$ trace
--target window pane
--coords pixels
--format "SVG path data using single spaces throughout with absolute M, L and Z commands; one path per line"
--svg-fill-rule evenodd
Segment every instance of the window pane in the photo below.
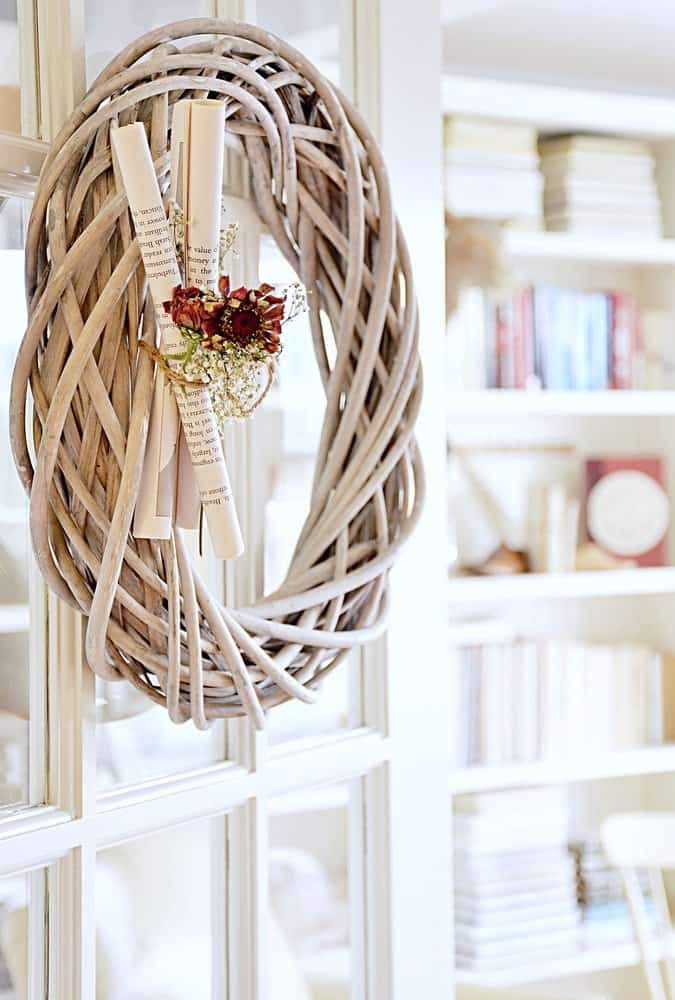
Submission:
M 25 1000 L 28 996 L 30 955 L 35 956 L 44 955 L 42 948 L 45 922 L 43 913 L 46 903 L 46 872 L 42 871 L 31 874 L 24 873 L 0 878 L 0 1000 Z M 42 969 L 38 958 L 33 957 L 33 989 L 36 996 L 40 990 L 39 984 L 44 984 L 45 955 L 42 960 Z M 35 941 L 30 949 L 30 934 L 40 935 L 40 942 Z
M 271 593 L 283 580 L 308 508 L 316 455 L 324 412 L 325 396 L 315 359 L 309 320 L 300 316 L 285 330 L 283 359 L 280 365 L 277 385 L 266 402 L 265 438 L 274 443 L 266 448 L 270 458 L 267 479 L 269 490 L 265 511 L 264 537 L 265 591 Z M 319 698 L 313 706 L 293 700 L 277 707 L 270 713 L 267 724 L 270 743 L 275 744 L 294 739 L 325 735 L 360 725 L 362 717 L 360 705 L 360 657 L 356 653 L 317 683 Z M 340 32 L 340 5 L 328 0 L 292 0 L 281 5 L 271 0 L 257 0 L 256 22 L 286 39 L 311 60 L 331 81 L 347 85 L 340 77 L 340 57 L 344 42 Z M 260 276 L 263 281 L 282 282 L 294 280 L 295 276 L 269 236 L 261 239 Z M 328 323 L 324 317 L 324 338 L 329 359 L 334 356 L 333 338 Z
M 126 682 L 97 682 L 97 783 L 100 791 L 121 785 L 127 785 L 203 767 L 224 757 L 223 723 L 215 723 L 209 731 L 203 732 L 196 729 L 191 721 L 179 726 L 171 721 L 165 708 L 156 705 Z
M 152 29 L 174 21 L 200 16 L 204 12 L 200 0 L 144 0 L 143 4 L 134 0 L 118 0 L 114 3 L 104 3 L 99 0 L 85 0 L 85 33 L 87 85 L 91 83 L 118 52 L 137 37 Z
M 343 662 L 321 682 L 318 688 L 319 695 L 315 703 L 308 704 L 292 699 L 274 708 L 269 715 L 267 725 L 269 740 L 272 745 L 283 743 L 289 740 L 321 737 L 357 726 L 360 715 L 358 707 L 358 682 L 359 678 L 358 653 L 351 655 L 355 663 Z M 350 706 L 351 692 L 355 692 Z
M 26 498 L 12 460 L 9 442 L 9 390 L 15 355 L 25 328 L 26 316 L 23 286 L 23 218 L 27 205 L 18 198 L 0 198 L 0 274 L 5 320 L 0 326 L 0 809 L 28 801 L 28 726 L 30 693 L 29 670 L 42 671 L 39 655 L 29 659 L 29 577 L 31 573 Z
M 269 483 L 264 518 L 264 584 L 266 593 L 272 593 L 283 581 L 305 518 L 308 512 L 314 466 L 324 412 L 325 396 L 315 359 L 309 319 L 301 315 L 288 324 L 284 332 L 284 349 L 276 383 L 256 418 L 265 442 L 264 454 L 267 462 L 266 476 L 260 480 Z M 291 739 L 322 735 L 360 725 L 359 655 L 355 653 L 317 683 L 319 698 L 313 706 L 294 699 L 274 708 L 269 714 L 267 726 L 270 742 L 277 743 Z M 260 244 L 260 278 L 266 282 L 283 284 L 297 279 L 270 236 L 264 235 Z M 326 325 L 326 350 L 331 351 L 332 337 Z
M 275 956 L 269 981 L 270 1000 L 317 1000 L 324 997 L 348 998 L 363 995 L 359 988 L 363 973 L 356 960 L 363 921 L 363 894 L 360 888 L 362 855 L 358 806 L 358 782 L 290 793 L 272 800 L 270 826 L 270 952 Z
M 96 876 L 97 996 L 119 1000 L 212 1000 L 212 893 L 216 892 L 213 880 L 211 842 L 212 821 L 202 821 L 171 829 L 105 850 L 98 855 Z
M 256 0 L 256 19 L 258 24 L 287 40 L 308 58 L 334 83 L 340 83 L 339 64 L 340 36 L 338 14 L 340 5 L 333 0 L 287 0 L 282 5 L 276 0 Z

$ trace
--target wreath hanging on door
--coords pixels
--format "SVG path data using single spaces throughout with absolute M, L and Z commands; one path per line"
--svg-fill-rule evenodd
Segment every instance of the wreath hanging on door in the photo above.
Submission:
M 417 315 L 408 252 L 394 213 L 387 175 L 377 143 L 358 112 L 298 51 L 264 30 L 234 21 L 195 18 L 156 29 L 126 47 L 101 74 L 55 140 L 42 170 L 27 235 L 26 272 L 29 324 L 17 358 L 11 393 L 11 437 L 16 464 L 30 499 L 31 534 L 37 562 L 51 590 L 87 618 L 86 652 L 90 667 L 104 679 L 126 679 L 181 722 L 190 718 L 202 729 L 213 719 L 247 714 L 262 727 L 265 710 L 290 698 L 314 701 L 318 684 L 355 646 L 374 639 L 384 629 L 388 572 L 417 521 L 423 494 L 423 475 L 413 432 L 421 398 Z M 249 162 L 256 211 L 307 291 L 314 352 L 325 390 L 326 404 L 309 510 L 283 584 L 252 606 L 236 609 L 218 605 L 190 561 L 181 528 L 162 541 L 135 537 L 132 521 L 142 476 L 152 393 L 162 361 L 154 349 L 156 317 L 123 191 L 116 184 L 110 133 L 119 125 L 139 121 L 145 129 L 163 196 L 168 188 L 169 141 L 175 103 L 188 97 L 224 101 L 227 130 Z M 33 399 L 29 433 L 26 419 L 28 394 Z M 327 351 L 326 328 L 335 342 Z

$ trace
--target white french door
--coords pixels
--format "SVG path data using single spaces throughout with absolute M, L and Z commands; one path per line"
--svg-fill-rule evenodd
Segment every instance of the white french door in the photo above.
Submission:
M 0 72 L 0 289 L 4 319 L 0 330 L 0 1000 L 415 1000 L 451 997 L 448 683 L 446 678 L 445 613 L 442 206 L 440 158 L 440 12 L 433 0 L 145 0 L 19 0 L 18 11 L 0 3 L 0 52 L 21 54 Z M 247 18 L 289 38 L 356 102 L 382 142 L 417 273 L 427 394 L 419 433 L 429 477 L 424 521 L 392 583 L 392 615 L 388 636 L 327 677 L 317 706 L 283 705 L 270 713 L 266 734 L 256 734 L 245 720 L 214 726 L 206 733 L 171 724 L 165 714 L 124 685 L 96 682 L 82 661 L 82 622 L 43 590 L 28 553 L 27 506 L 11 467 L 7 436 L 7 387 L 25 316 L 21 287 L 22 231 L 46 144 L 99 70 L 130 38 L 167 21 L 202 15 Z M 207 566 L 212 587 L 231 603 L 249 602 L 279 578 L 303 516 L 322 411 L 321 389 L 312 365 L 308 334 L 300 320 L 290 334 L 279 384 L 253 422 L 230 432 L 226 443 L 248 544 L 248 556 L 232 564 Z M 268 236 L 258 230 L 237 164 L 231 164 L 230 204 L 248 224 L 239 266 L 246 280 L 284 277 L 283 265 Z

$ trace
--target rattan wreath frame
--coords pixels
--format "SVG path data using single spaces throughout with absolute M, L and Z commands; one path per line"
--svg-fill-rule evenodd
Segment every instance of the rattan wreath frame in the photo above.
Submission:
M 418 518 L 423 496 L 423 474 L 413 430 L 421 399 L 417 311 L 407 246 L 395 216 L 387 173 L 377 143 L 358 111 L 297 50 L 260 28 L 227 19 L 190 19 L 153 30 L 126 47 L 100 75 L 54 141 L 42 170 L 27 233 L 26 276 L 29 321 L 16 361 L 10 400 L 10 432 L 16 465 L 29 496 L 31 536 L 38 565 L 52 591 L 87 617 L 86 654 L 90 667 L 103 679 L 127 679 L 180 722 L 190 719 L 204 729 L 212 719 L 248 714 L 261 727 L 265 710 L 292 697 L 313 702 L 320 681 L 356 646 L 380 635 L 385 623 L 389 570 Z M 307 289 L 314 352 L 325 389 L 326 405 L 308 514 L 283 585 L 252 606 L 235 610 L 218 604 L 192 565 L 181 530 L 162 543 L 133 538 L 131 525 L 147 434 L 154 365 L 138 339 L 154 345 L 156 323 L 125 198 L 115 188 L 109 140 L 111 123 L 145 122 L 161 187 L 166 191 L 171 108 L 175 101 L 193 96 L 225 99 L 228 130 L 249 163 L 255 205 L 262 222 Z M 327 352 L 322 312 L 336 345 Z

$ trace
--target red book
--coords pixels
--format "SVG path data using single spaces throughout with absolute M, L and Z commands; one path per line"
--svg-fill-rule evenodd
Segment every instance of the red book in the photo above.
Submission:
M 637 359 L 640 349 L 639 320 L 636 299 L 629 293 L 620 291 L 611 293 L 611 388 L 623 390 L 635 388 Z
M 514 291 L 512 301 L 512 334 L 514 389 L 527 389 L 528 380 L 533 373 L 534 365 L 533 361 L 531 293 L 530 289 L 525 288 Z
M 524 367 L 523 346 L 524 336 L 521 307 L 520 292 L 516 290 L 512 296 L 511 312 L 512 320 L 512 339 L 511 339 L 513 358 L 513 380 L 512 387 L 515 389 L 521 389 L 525 388 Z
M 531 384 L 535 374 L 534 321 L 533 288 L 527 287 L 520 290 L 520 313 L 523 333 L 522 342 L 523 388 L 528 388 Z
M 665 473 L 663 459 L 658 456 L 627 456 L 591 458 L 586 461 L 586 529 L 589 539 L 613 555 L 634 561 L 640 566 L 661 566 L 667 563 L 667 545 L 670 516 L 670 503 L 665 487 Z

